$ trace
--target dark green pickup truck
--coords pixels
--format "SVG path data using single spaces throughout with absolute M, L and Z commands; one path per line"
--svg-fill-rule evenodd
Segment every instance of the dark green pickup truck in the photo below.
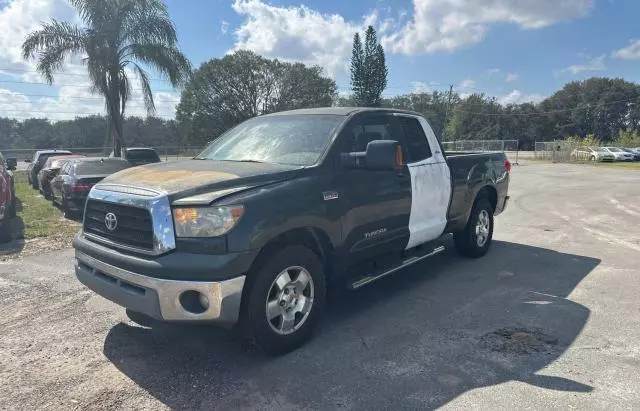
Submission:
M 229 327 L 236 325 L 249 332 L 261 348 L 273 354 L 294 349 L 307 339 L 322 316 L 328 283 L 338 280 L 355 289 L 442 251 L 433 241 L 453 232 L 456 248 L 467 257 L 481 257 L 488 251 L 493 236 L 493 218 L 507 205 L 510 164 L 503 153 L 458 153 L 446 155 L 426 119 L 417 113 L 387 109 L 323 108 L 278 113 L 250 119 L 219 137 L 192 160 L 131 168 L 106 178 L 91 190 L 84 214 L 83 229 L 75 239 L 77 278 L 95 292 L 127 308 L 130 313 L 168 322 L 209 322 Z

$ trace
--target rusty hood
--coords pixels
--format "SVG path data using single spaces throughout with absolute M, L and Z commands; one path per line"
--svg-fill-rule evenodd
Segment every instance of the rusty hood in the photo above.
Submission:
M 140 188 L 168 194 L 174 199 L 196 195 L 217 190 L 224 190 L 240 186 L 249 188 L 286 180 L 295 176 L 302 167 L 264 163 L 203 160 L 187 160 L 174 162 L 150 164 L 127 169 L 114 174 L 104 179 L 100 185 L 116 185 Z

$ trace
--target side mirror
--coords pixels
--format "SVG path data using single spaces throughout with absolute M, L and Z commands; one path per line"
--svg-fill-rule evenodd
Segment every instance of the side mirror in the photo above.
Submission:
M 392 170 L 403 164 L 399 142 L 391 140 L 375 140 L 368 143 L 367 148 L 365 152 L 356 152 L 346 153 L 342 155 L 342 162 L 346 167 L 353 168 L 360 168 L 374 170 Z
M 11 171 L 12 171 L 16 170 L 17 166 L 17 159 L 15 158 L 7 158 L 6 161 L 7 169 Z
M 27 163 L 31 163 L 31 160 L 29 159 L 25 159 L 24 162 Z

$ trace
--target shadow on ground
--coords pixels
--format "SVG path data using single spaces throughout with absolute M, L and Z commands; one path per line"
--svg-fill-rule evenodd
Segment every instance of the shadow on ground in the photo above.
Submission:
M 465 260 L 448 251 L 425 262 L 356 292 L 339 292 L 331 298 L 325 321 L 312 341 L 297 351 L 279 358 L 266 358 L 225 331 L 203 326 L 160 325 L 151 329 L 121 323 L 110 329 L 104 344 L 104 354 L 117 368 L 154 397 L 171 408 L 244 408 L 248 409 L 285 408 L 436 408 L 473 389 L 513 381 L 520 381 L 546 389 L 588 393 L 593 387 L 561 377 L 536 374 L 539 370 L 556 360 L 577 337 L 589 317 L 589 309 L 566 299 L 579 282 L 599 264 L 600 260 L 519 244 L 495 241 L 489 255 L 479 260 Z

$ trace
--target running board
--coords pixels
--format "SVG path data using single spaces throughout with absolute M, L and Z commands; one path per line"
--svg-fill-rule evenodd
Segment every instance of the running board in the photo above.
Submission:
M 365 275 L 349 285 L 350 289 L 354 290 L 362 287 L 380 279 L 419 262 L 430 257 L 437 255 L 445 250 L 445 246 L 440 246 L 425 254 L 412 256 L 404 259 L 399 265 L 384 269 L 377 274 Z

